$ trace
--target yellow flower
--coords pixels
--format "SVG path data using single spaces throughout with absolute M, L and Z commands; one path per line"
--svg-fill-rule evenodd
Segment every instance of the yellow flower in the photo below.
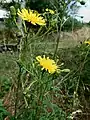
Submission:
M 37 56 L 36 59 L 39 63 L 40 65 L 41 67 L 42 65 L 42 71 L 44 69 L 50 73 L 52 74 L 56 72 L 58 72 L 58 70 L 59 70 L 57 65 L 56 65 L 55 61 L 51 59 L 48 57 L 46 57 L 46 59 L 44 54 L 43 59 L 41 56 Z
M 47 8 L 46 11 L 51 13 L 52 14 L 56 13 L 52 10 Z
M 38 12 L 28 9 L 30 10 L 28 10 L 24 8 L 21 10 L 21 13 L 19 9 L 17 14 L 22 18 L 22 19 L 32 23 L 34 25 L 38 24 L 39 25 L 45 25 L 46 24 L 44 18 L 43 20 L 43 16 L 42 18 L 41 16 Z
M 89 44 L 90 46 L 90 40 L 88 41 L 83 42 L 86 44 Z

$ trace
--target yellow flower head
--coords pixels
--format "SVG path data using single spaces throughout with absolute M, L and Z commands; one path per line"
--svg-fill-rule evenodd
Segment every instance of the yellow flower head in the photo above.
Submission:
M 41 18 L 41 15 L 37 12 L 29 9 L 28 11 L 27 9 L 23 8 L 21 11 L 21 13 L 19 9 L 17 14 L 22 18 L 22 19 L 32 23 L 34 25 L 38 24 L 39 25 L 46 25 L 45 20 L 44 20 L 42 16 Z
M 54 14 L 56 12 L 52 10 L 47 8 L 46 11 L 52 14 Z
M 56 65 L 55 61 L 49 58 L 48 56 L 46 59 L 44 54 L 43 59 L 41 56 L 37 56 L 36 59 L 39 63 L 40 65 L 41 67 L 42 65 L 42 71 L 44 69 L 50 73 L 52 74 L 58 71 L 59 70 L 57 65 Z
M 83 42 L 86 44 L 89 44 L 90 46 L 90 40 L 88 41 Z

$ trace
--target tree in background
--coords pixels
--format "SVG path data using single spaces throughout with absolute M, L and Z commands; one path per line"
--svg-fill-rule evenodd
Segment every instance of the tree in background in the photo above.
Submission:
M 73 29 L 74 30 L 75 30 L 79 29 L 83 27 L 83 23 L 82 22 L 77 20 L 76 18 L 70 17 L 66 22 L 62 28 L 62 31 L 72 31 L 72 20 L 74 22 Z

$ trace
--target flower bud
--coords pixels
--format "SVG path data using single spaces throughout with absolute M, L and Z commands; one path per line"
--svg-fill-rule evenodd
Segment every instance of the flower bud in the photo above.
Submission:
M 12 16 L 16 16 L 16 10 L 14 6 L 11 6 L 10 8 L 10 12 Z
M 62 70 L 60 71 L 62 72 L 70 72 L 70 69 L 64 69 Z

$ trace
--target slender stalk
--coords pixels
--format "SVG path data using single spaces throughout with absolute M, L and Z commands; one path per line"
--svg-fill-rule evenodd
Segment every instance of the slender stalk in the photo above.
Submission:
M 18 106 L 17 108 L 18 105 L 19 95 L 20 86 L 21 80 L 22 71 L 22 67 L 19 62 L 20 62 L 22 58 L 22 53 L 23 55 L 22 51 L 23 53 L 23 47 L 22 49 L 23 45 L 23 42 L 22 44 L 23 40 L 21 37 L 20 41 L 19 45 L 20 43 L 19 56 L 19 61 L 17 62 L 19 69 L 19 71 L 17 79 L 17 85 L 16 92 L 15 105 L 15 114 L 14 114 L 16 119 L 17 115 Z M 18 29 L 19 29 L 21 33 L 23 38 L 24 38 L 24 32 L 22 28 L 22 21 L 19 17 L 18 19 L 18 25 L 16 21 L 17 20 L 14 20 Z M 22 1 L 24 2 L 21 2 L 21 8 L 24 8 L 26 3 L 25 0 Z M 24 25 L 24 27 L 25 27 L 25 26 Z M 26 30 L 26 29 L 25 28 L 25 30 Z
M 20 43 L 19 56 L 19 60 L 17 62 L 19 69 L 17 80 L 17 86 L 16 90 L 16 94 L 15 98 L 16 96 L 15 101 L 15 114 L 14 115 L 16 119 L 17 116 L 17 108 L 18 110 L 17 105 L 18 107 L 19 94 L 20 85 L 22 72 L 21 69 L 22 67 L 19 62 L 20 62 L 22 53 L 22 38 L 20 39 Z
M 18 100 L 20 99 L 18 99 L 19 93 L 20 84 L 21 74 L 21 68 L 19 64 L 19 71 L 17 84 L 16 95 L 16 96 L 15 100 L 16 98 L 15 103 L 15 115 L 14 113 L 15 117 L 16 119 L 17 111 Z
M 56 46 L 53 58 L 55 59 L 56 57 L 59 45 L 60 37 L 61 39 L 61 34 L 62 22 L 61 23 L 60 28 L 57 32 L 57 37 L 56 42 Z

